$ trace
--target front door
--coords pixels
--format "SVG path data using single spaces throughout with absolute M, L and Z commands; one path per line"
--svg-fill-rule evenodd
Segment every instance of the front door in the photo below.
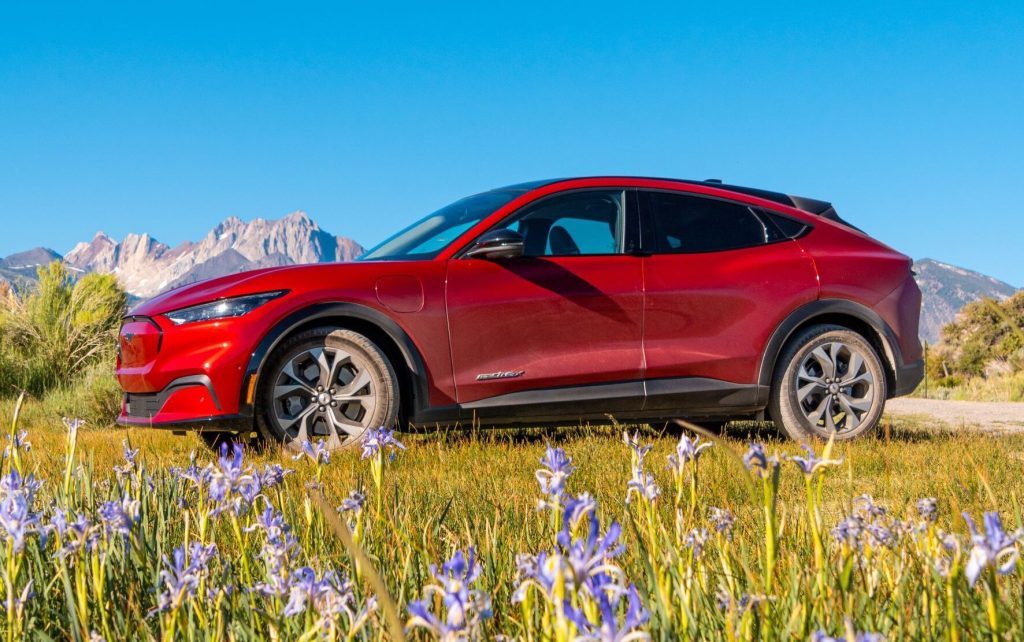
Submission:
M 517 231 L 524 236 L 525 256 L 508 259 L 453 258 L 448 265 L 446 295 L 454 377 L 459 403 L 485 417 L 489 408 L 502 407 L 501 415 L 507 415 L 509 406 L 521 408 L 524 420 L 532 414 L 574 416 L 639 409 L 642 404 L 643 359 L 641 341 L 643 299 L 641 258 L 625 254 L 628 218 L 636 214 L 629 189 L 589 189 L 556 194 L 527 205 L 501 225 Z

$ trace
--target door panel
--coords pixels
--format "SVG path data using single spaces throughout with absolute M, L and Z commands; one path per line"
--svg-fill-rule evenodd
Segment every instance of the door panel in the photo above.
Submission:
M 640 257 L 621 255 L 596 256 L 528 257 L 494 261 L 475 259 L 454 259 L 448 262 L 447 297 L 453 368 L 459 404 L 504 394 L 560 386 L 574 386 L 616 381 L 637 381 L 642 378 L 641 321 L 643 301 Z M 637 398 L 634 405 L 638 410 L 643 399 Z
M 771 333 L 791 310 L 817 298 L 817 283 L 812 262 L 802 251 L 796 241 L 785 241 L 764 246 L 710 253 L 653 255 L 645 259 L 646 307 L 644 341 L 648 379 L 672 377 L 706 377 L 737 383 L 756 383 L 761 356 Z

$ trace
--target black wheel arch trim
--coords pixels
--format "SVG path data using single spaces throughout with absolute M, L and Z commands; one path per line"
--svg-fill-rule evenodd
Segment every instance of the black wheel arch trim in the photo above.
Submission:
M 393 320 L 383 313 L 364 305 L 345 302 L 331 302 L 314 304 L 289 314 L 270 329 L 253 351 L 243 379 L 243 385 L 240 393 L 239 414 L 248 417 L 254 417 L 254 405 L 246 400 L 252 376 L 257 378 L 251 385 L 258 385 L 259 378 L 267 360 L 277 346 L 295 331 L 305 326 L 315 327 L 318 321 L 340 320 L 343 327 L 346 318 L 371 324 L 390 338 L 397 347 L 411 375 L 413 408 L 418 411 L 430 402 L 427 388 L 428 374 L 421 354 L 409 335 Z
M 759 371 L 758 383 L 763 386 L 770 386 L 779 355 L 797 328 L 816 318 L 837 314 L 852 317 L 868 325 L 876 334 L 882 345 L 885 354 L 881 355 L 888 363 L 890 372 L 895 379 L 898 389 L 900 376 L 905 367 L 897 336 L 890 326 L 875 312 L 866 306 L 852 301 L 841 299 L 820 299 L 803 305 L 792 312 L 782 321 L 770 337 L 763 354 Z M 889 390 L 889 396 L 893 395 L 894 390 Z

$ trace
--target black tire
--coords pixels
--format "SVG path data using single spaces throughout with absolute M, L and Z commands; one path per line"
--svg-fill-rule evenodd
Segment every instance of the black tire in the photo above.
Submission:
M 320 327 L 299 333 L 287 339 L 274 351 L 260 379 L 257 390 L 256 429 L 260 437 L 270 442 L 299 445 L 304 436 L 310 439 L 325 438 L 331 447 L 340 447 L 359 439 L 367 428 L 392 427 L 397 423 L 400 408 L 398 377 L 384 352 L 365 336 L 348 329 Z M 330 371 L 338 370 L 331 385 L 321 378 L 320 362 L 314 357 L 323 354 Z M 330 396 L 335 393 L 341 394 L 351 386 L 357 386 L 344 402 Z M 297 388 L 296 392 L 284 398 L 282 392 L 287 387 Z M 307 418 L 286 426 L 302 413 L 308 413 Z M 311 368 L 316 368 L 317 376 L 310 378 Z M 308 359 L 309 367 L 301 367 Z
M 849 329 L 835 325 L 815 325 L 802 330 L 788 342 L 778 359 L 773 377 L 768 410 L 777 428 L 794 440 L 827 439 L 850 440 L 873 431 L 881 418 L 887 397 L 886 372 L 878 352 L 863 336 Z

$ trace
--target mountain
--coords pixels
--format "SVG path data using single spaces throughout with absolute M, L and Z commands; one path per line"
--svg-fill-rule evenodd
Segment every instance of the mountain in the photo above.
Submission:
M 55 260 L 60 260 L 61 256 L 52 250 L 42 247 L 38 247 L 31 250 L 17 253 L 4 258 L 0 259 L 0 282 L 13 282 L 22 278 L 35 279 L 37 267 L 48 264 Z
M 941 337 L 941 327 L 954 320 L 957 314 L 966 304 L 984 297 L 990 297 L 1001 301 L 1013 295 L 1018 289 L 987 275 L 926 258 L 914 263 L 917 281 L 922 293 L 922 307 L 920 327 L 921 338 L 935 344 Z
M 89 242 L 78 243 L 63 259 L 69 268 L 80 273 L 97 272 L 115 274 L 128 292 L 136 297 L 149 298 L 169 288 L 221 275 L 264 267 L 294 264 L 345 261 L 354 260 L 364 249 L 352 239 L 326 233 L 304 212 L 295 212 L 276 220 L 257 218 L 247 223 L 236 217 L 231 217 L 216 226 L 199 242 L 187 241 L 173 248 L 146 234 L 129 234 L 119 242 L 100 232 Z

